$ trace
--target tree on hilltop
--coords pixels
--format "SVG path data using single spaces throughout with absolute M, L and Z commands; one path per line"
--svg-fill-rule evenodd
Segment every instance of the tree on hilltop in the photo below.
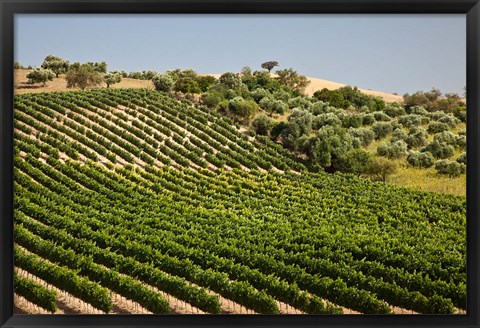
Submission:
M 50 69 L 39 68 L 35 68 L 30 72 L 26 76 L 29 81 L 29 83 L 43 83 L 43 86 L 46 86 L 46 82 L 49 81 L 53 80 L 54 76 L 55 78 L 55 73 Z
M 51 55 L 48 55 L 44 60 L 44 61 L 41 66 L 43 68 L 52 70 L 55 74 L 58 79 L 59 74 L 64 73 L 68 71 L 70 65 L 69 62 L 59 57 Z
M 91 65 L 87 63 L 88 64 L 80 64 L 77 68 L 69 70 L 66 76 L 67 84 L 67 88 L 80 87 L 83 91 L 87 87 L 91 87 L 96 86 L 100 84 L 105 81 L 102 74 Z
M 166 92 L 170 92 L 172 89 L 175 83 L 171 75 L 171 74 L 166 73 L 164 74 L 156 74 L 152 79 L 152 81 L 154 85 L 156 90 Z
M 261 66 L 262 68 L 267 69 L 269 73 L 270 73 L 273 68 L 280 65 L 279 64 L 277 61 L 268 61 L 261 64 Z
M 291 68 L 287 69 L 281 70 L 276 71 L 277 75 L 278 75 L 277 79 L 281 84 L 285 85 L 291 89 L 298 92 L 303 93 L 306 88 L 310 82 L 305 76 L 299 75 L 296 71 Z
M 111 72 L 105 75 L 104 76 L 104 81 L 107 85 L 107 87 L 108 89 L 110 85 L 121 82 L 122 78 L 122 75 L 119 73 L 115 73 Z

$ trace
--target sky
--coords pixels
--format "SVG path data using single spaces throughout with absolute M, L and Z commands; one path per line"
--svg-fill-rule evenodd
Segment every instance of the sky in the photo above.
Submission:
M 419 90 L 428 91 L 434 86 L 444 92 L 454 92 L 461 95 L 466 84 L 466 16 L 461 14 L 411 15 L 279 15 L 275 14 L 239 15 L 132 15 L 78 14 L 74 15 L 18 14 L 15 18 L 15 60 L 26 66 L 40 66 L 46 56 L 51 54 L 73 62 L 106 61 L 110 70 L 140 71 L 147 70 L 163 71 L 179 68 L 191 68 L 202 74 L 209 73 L 240 72 L 244 65 L 260 71 L 262 62 L 276 60 L 280 66 L 274 69 L 294 68 L 299 74 L 370 89 L 400 94 L 411 93 Z

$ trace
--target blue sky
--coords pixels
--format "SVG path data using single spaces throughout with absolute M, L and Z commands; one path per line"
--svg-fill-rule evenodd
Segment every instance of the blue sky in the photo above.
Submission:
M 466 83 L 466 15 L 236 15 L 58 15 L 22 14 L 15 17 L 15 59 L 25 66 L 40 66 L 46 56 L 52 54 L 73 62 L 107 61 L 109 70 L 141 71 L 148 70 L 162 71 L 178 68 L 191 68 L 200 73 L 222 73 L 228 71 L 238 72 L 245 66 L 249 66 L 254 70 L 260 70 L 260 63 L 270 60 L 279 61 L 280 69 L 292 67 L 301 74 L 371 89 L 402 94 L 419 90 L 429 91 L 433 86 L 444 92 L 455 92 L 461 94 Z

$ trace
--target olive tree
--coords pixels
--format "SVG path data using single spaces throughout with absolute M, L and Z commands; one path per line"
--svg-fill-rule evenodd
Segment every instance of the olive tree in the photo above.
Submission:
M 263 63 L 262 62 L 261 66 L 263 69 L 267 69 L 269 73 L 270 73 L 273 68 L 280 65 L 279 64 L 277 61 L 268 61 Z
M 466 172 L 466 165 L 455 161 L 451 161 L 447 160 L 443 159 L 445 160 L 440 160 L 435 163 L 435 169 L 437 173 L 447 175 L 451 177 L 457 177 Z
M 411 166 L 423 168 L 428 168 L 432 166 L 433 166 L 435 160 L 431 152 L 410 152 L 410 153 L 407 158 L 407 161 Z
M 53 80 L 54 76 L 55 78 L 55 73 L 50 69 L 38 68 L 34 68 L 33 70 L 28 73 L 26 77 L 29 81 L 29 83 L 43 83 L 43 86 L 46 86 L 46 82 L 49 81 Z
M 275 125 L 275 121 L 271 118 L 265 115 L 259 115 L 254 119 L 252 123 L 252 127 L 257 134 L 262 135 L 268 135 L 274 126 Z
M 367 167 L 367 174 L 374 180 L 379 180 L 385 183 L 387 180 L 388 176 L 395 174 L 398 170 L 398 166 L 395 162 L 390 160 L 383 157 L 373 157 L 370 161 Z
M 156 90 L 166 92 L 170 92 L 172 89 L 174 85 L 174 81 L 170 74 L 156 74 L 152 79 L 152 81 Z
M 104 80 L 102 74 L 92 66 L 89 64 L 81 64 L 78 68 L 69 70 L 66 76 L 67 84 L 67 88 L 78 87 L 83 90 L 88 87 L 92 87 L 101 84 Z
M 69 62 L 59 57 L 52 55 L 48 55 L 44 60 L 41 66 L 43 68 L 52 70 L 57 78 L 59 76 L 59 74 L 64 73 L 68 71 L 70 65 Z
M 107 85 L 107 88 L 111 87 L 110 86 L 110 85 L 115 84 L 121 82 L 122 78 L 122 75 L 119 73 L 109 73 L 105 75 L 104 76 L 104 81 Z

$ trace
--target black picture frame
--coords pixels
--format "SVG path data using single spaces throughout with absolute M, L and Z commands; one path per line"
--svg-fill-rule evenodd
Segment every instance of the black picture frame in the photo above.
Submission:
M 1 128 L 0 192 L 1 196 L 0 217 L 1 244 L 0 261 L 0 324 L 1 328 L 40 327 L 196 327 L 228 326 L 233 327 L 431 327 L 479 327 L 480 295 L 479 282 L 480 278 L 479 265 L 480 250 L 479 233 L 479 193 L 480 181 L 478 172 L 480 139 L 479 101 L 480 55 L 480 5 L 477 0 L 302 0 L 233 0 L 228 1 L 212 0 L 143 0 L 139 1 L 129 0 L 122 1 L 96 0 L 81 1 L 49 0 L 32 1 L 24 0 L 0 0 L 1 18 L 1 71 L 0 90 L 2 107 L 0 120 Z M 13 315 L 13 111 L 14 15 L 22 13 L 54 13 L 58 14 L 75 13 L 202 13 L 225 14 L 256 13 L 260 14 L 277 13 L 332 13 L 358 14 L 362 13 L 385 14 L 389 13 L 404 14 L 466 14 L 467 27 L 467 151 L 468 155 L 467 172 L 467 282 L 468 291 L 466 315 L 290 315 L 142 315 Z

